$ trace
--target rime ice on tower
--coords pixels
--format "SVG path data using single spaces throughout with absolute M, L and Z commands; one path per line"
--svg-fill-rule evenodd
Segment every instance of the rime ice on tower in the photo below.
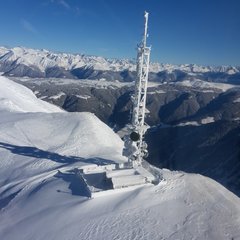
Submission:
M 142 140 L 147 129 L 147 126 L 144 121 L 146 106 L 147 87 L 149 66 L 150 48 L 146 46 L 148 18 L 148 13 L 145 11 L 145 22 L 144 33 L 142 42 L 138 45 L 137 68 L 137 77 L 135 83 L 135 90 L 133 98 L 132 96 L 133 104 L 132 119 L 131 124 L 128 128 L 128 133 L 125 139 L 123 154 L 128 157 L 128 163 L 122 163 L 109 164 L 101 166 L 93 164 L 87 167 L 81 169 L 77 173 L 89 193 L 89 197 L 101 196 L 112 192 L 116 192 L 116 189 L 127 190 L 131 189 L 131 187 L 136 187 L 152 183 L 156 181 L 155 176 L 150 172 L 150 168 L 144 159 L 147 154 L 147 144 Z M 93 183 L 98 183 L 97 186 Z
M 148 24 L 148 14 L 146 11 L 144 15 L 145 19 L 144 33 L 142 41 L 138 46 L 137 63 L 137 77 L 135 83 L 135 90 L 133 98 L 132 96 L 133 104 L 132 119 L 131 124 L 128 129 L 128 134 L 125 138 L 125 146 L 123 154 L 128 157 L 128 162 L 129 166 L 141 166 L 144 157 L 146 157 L 148 153 L 147 149 L 147 145 L 143 139 L 145 133 L 147 129 L 147 126 L 144 121 L 145 117 L 146 103 L 147 89 L 149 66 L 150 52 L 151 48 L 146 46 L 146 41 L 148 36 L 147 32 Z

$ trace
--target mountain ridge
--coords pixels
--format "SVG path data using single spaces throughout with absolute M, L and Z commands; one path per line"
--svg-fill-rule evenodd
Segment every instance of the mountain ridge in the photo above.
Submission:
M 127 80 L 133 81 L 134 76 L 128 76 L 128 73 L 135 72 L 136 66 L 135 62 L 133 60 L 123 59 L 112 59 L 99 56 L 94 56 L 82 54 L 59 53 L 43 49 L 42 50 L 23 47 L 14 47 L 12 48 L 0 47 L 0 71 L 3 75 L 21 77 L 58 77 L 82 79 L 93 79 L 120 80 L 126 81 Z M 150 73 L 153 73 L 152 79 L 158 79 L 165 74 L 170 75 L 173 79 L 175 74 L 184 73 L 191 77 L 200 74 L 225 74 L 230 77 L 240 73 L 240 66 L 205 66 L 194 64 L 181 64 L 179 65 L 154 62 L 150 64 Z M 118 73 L 111 77 L 109 76 L 114 73 Z M 213 78 L 217 78 L 214 75 Z

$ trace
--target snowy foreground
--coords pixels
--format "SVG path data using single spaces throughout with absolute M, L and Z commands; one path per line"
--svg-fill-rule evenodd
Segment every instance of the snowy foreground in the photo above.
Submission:
M 56 107 L 37 99 L 31 91 L 1 76 L 0 79 L 0 239 L 7 240 L 51 240 L 55 239 L 74 240 L 87 239 L 91 240 L 108 239 L 205 239 L 240 239 L 240 199 L 215 181 L 200 175 L 177 172 L 171 172 L 167 170 L 157 170 L 165 178 L 157 185 L 148 185 L 125 191 L 119 190 L 110 194 L 104 194 L 100 197 L 89 199 L 74 172 L 74 168 L 95 164 L 102 165 L 109 163 L 126 161 L 121 155 L 123 144 L 120 138 L 107 126 L 90 113 L 68 113 Z

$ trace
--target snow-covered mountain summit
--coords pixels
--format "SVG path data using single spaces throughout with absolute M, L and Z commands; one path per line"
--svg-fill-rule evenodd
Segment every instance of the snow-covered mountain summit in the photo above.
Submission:
M 41 50 L 22 47 L 16 47 L 8 49 L 1 46 L 0 51 L 0 63 L 3 64 L 8 62 L 12 62 L 16 61 L 17 64 L 22 64 L 28 66 L 34 66 L 38 68 L 43 72 L 48 68 L 54 67 L 56 66 L 64 68 L 65 70 L 69 70 L 85 66 L 92 67 L 97 70 L 109 70 L 120 71 L 124 69 L 128 69 L 132 67 L 133 63 L 127 60 L 112 60 L 97 56 L 88 56 L 83 54 L 79 54 L 59 53 L 53 52 L 43 49 Z
M 92 114 L 88 113 L 69 113 L 44 104 L 41 100 L 36 99 L 30 91 L 4 77 L 0 77 L 1 84 L 0 99 L 0 230 L 0 239 L 8 240 L 59 239 L 85 240 L 104 239 L 163 239 L 168 240 L 183 239 L 188 240 L 192 239 L 211 240 L 240 239 L 240 202 L 239 198 L 219 184 L 208 178 L 199 175 L 156 169 L 166 179 L 157 185 L 148 185 L 127 191 L 118 190 L 110 195 L 105 195 L 89 200 L 84 189 L 84 185 L 78 178 L 75 173 L 76 168 L 115 162 L 122 162 L 126 160 L 120 155 L 124 143 L 115 133 Z M 11 101 L 13 104 L 4 104 Z M 99 182 L 93 182 L 96 186 Z
M 134 72 L 136 68 L 135 61 L 123 59 L 109 59 L 97 56 L 91 56 L 80 54 L 57 53 L 43 49 L 41 50 L 19 47 L 10 48 L 0 47 L 0 71 L 7 76 L 25 77 L 23 76 L 32 77 L 54 77 L 77 78 L 89 78 L 96 79 L 105 78 L 108 80 L 129 80 L 129 72 Z M 174 65 L 170 64 L 150 63 L 150 72 L 154 73 L 165 72 L 165 74 L 170 74 L 176 71 L 184 72 L 188 74 L 211 73 L 224 73 L 230 75 L 239 73 L 240 67 L 224 66 L 217 67 L 207 66 L 201 66 L 194 64 L 190 64 Z M 114 75 L 113 73 L 119 73 Z

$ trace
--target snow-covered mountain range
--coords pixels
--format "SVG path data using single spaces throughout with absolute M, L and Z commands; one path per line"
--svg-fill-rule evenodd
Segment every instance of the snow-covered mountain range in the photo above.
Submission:
M 54 77 L 87 79 L 101 79 L 112 80 L 129 81 L 133 80 L 132 72 L 133 74 L 136 68 L 135 61 L 124 59 L 109 59 L 97 56 L 91 56 L 80 54 L 56 53 L 44 49 L 40 50 L 21 47 L 8 48 L 4 47 L 0 47 L 0 72 L 6 76 L 27 77 Z M 189 64 L 175 65 L 169 64 L 151 63 L 150 68 L 151 73 L 150 78 L 156 81 L 162 80 L 163 74 L 170 74 L 170 79 L 174 78 L 175 74 L 178 78 L 180 73 L 184 73 L 190 76 L 201 74 L 225 74 L 231 76 L 239 73 L 240 67 L 228 66 L 220 66 L 216 67 L 210 66 L 201 66 L 194 64 Z M 175 72 L 174 76 L 171 75 Z
M 35 239 L 44 240 L 83 239 L 87 240 L 104 239 L 108 240 L 117 239 L 162 239 L 166 240 L 185 239 L 213 240 L 240 239 L 240 199 L 218 183 L 211 179 L 197 174 L 190 174 L 165 170 L 155 169 L 165 179 L 156 185 L 147 185 L 124 191 L 120 190 L 91 199 L 86 196 L 82 182 L 75 176 L 75 169 L 96 165 L 100 165 L 107 161 L 114 162 L 124 162 L 121 152 L 123 147 L 123 142 L 111 129 L 91 113 L 69 113 L 57 107 L 36 98 L 30 90 L 4 77 L 0 77 L 0 174 L 0 239 L 9 240 L 31 240 Z

